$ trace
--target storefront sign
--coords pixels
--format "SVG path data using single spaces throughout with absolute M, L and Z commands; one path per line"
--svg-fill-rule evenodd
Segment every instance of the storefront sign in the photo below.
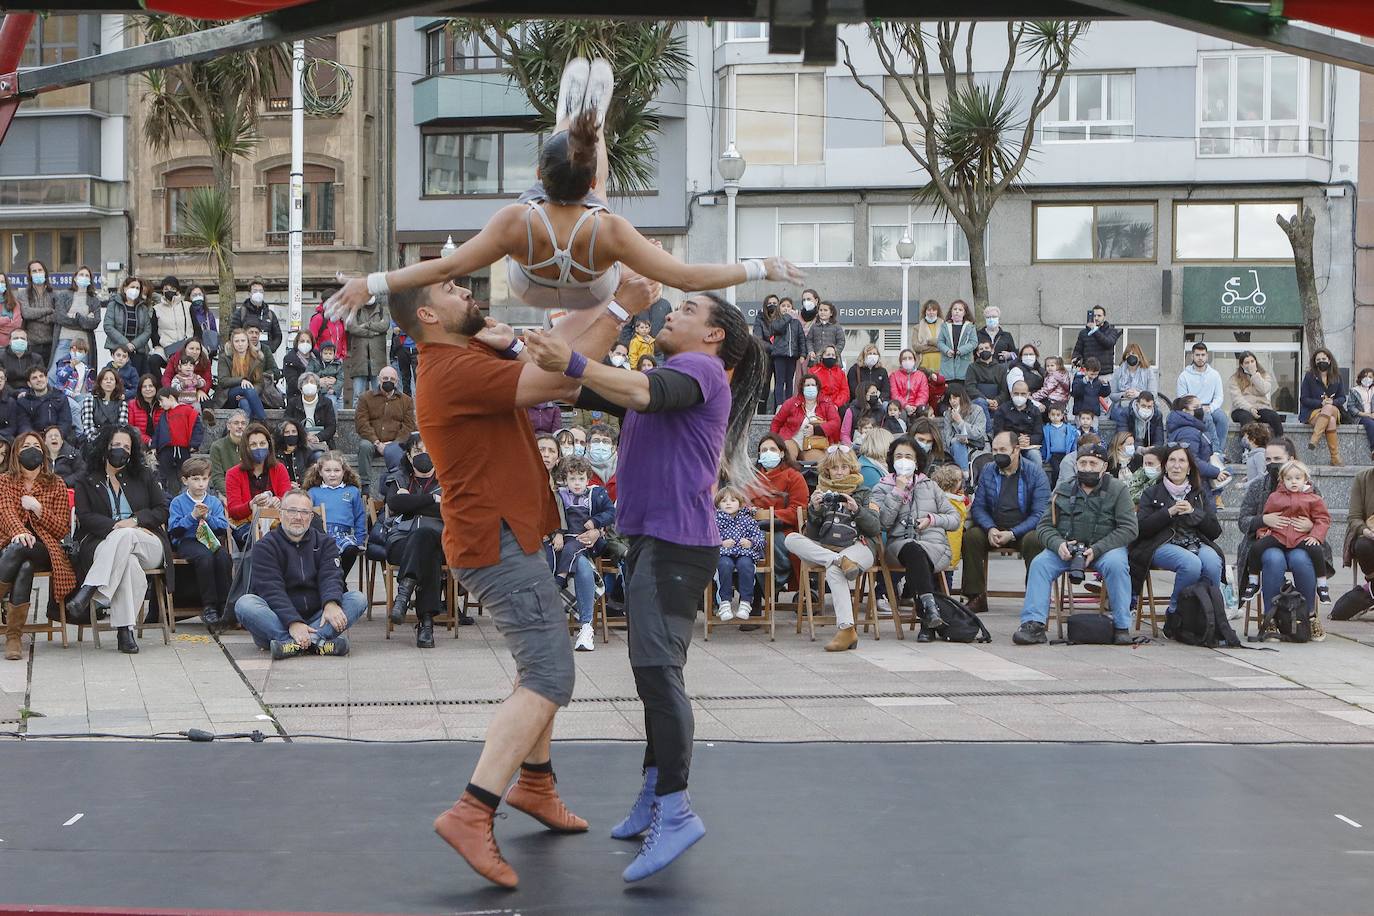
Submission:
M 1254 267 L 1238 263 L 1234 266 L 1188 266 L 1183 268 L 1183 319 L 1187 325 L 1239 327 L 1261 327 L 1302 326 L 1303 318 L 1297 288 L 1295 267 L 1289 266 L 1270 266 Z
M 860 301 L 858 302 L 842 303 L 837 306 L 839 324 L 844 325 L 866 326 L 871 325 L 901 325 L 901 303 L 894 301 Z M 738 304 L 748 320 L 752 323 L 762 306 L 762 302 L 740 302 Z M 913 322 L 918 318 L 919 303 L 914 299 L 910 302 L 909 320 Z
M 74 273 L 54 273 L 48 275 L 48 283 L 55 289 L 69 289 L 73 281 Z M 28 278 L 26 274 L 5 274 L 8 286 L 12 288 L 23 288 L 28 286 Z M 98 273 L 93 279 L 92 286 L 98 289 L 101 288 L 102 278 Z

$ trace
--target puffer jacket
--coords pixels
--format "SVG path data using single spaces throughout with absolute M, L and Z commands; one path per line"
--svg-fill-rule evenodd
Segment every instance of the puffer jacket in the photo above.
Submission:
M 1200 475 L 1206 480 L 1215 479 L 1221 471 L 1210 461 L 1215 447 L 1204 431 L 1204 421 L 1184 411 L 1176 410 L 1170 413 L 1166 422 L 1167 437 L 1169 441 L 1179 442 L 1190 450 L 1198 463 Z
M 880 524 L 886 535 L 885 555 L 889 564 L 900 565 L 899 556 L 904 546 L 914 541 L 926 552 L 936 573 L 948 569 L 952 561 L 952 551 L 947 532 L 958 530 L 962 523 L 961 515 L 949 501 L 944 492 L 930 479 L 920 474 L 909 488 L 901 488 L 895 475 L 887 475 L 875 486 L 870 497 L 870 505 L 878 514 Z M 931 524 L 923 530 L 917 530 L 917 522 L 924 517 L 931 518 Z
M 954 442 L 958 437 L 964 437 L 968 440 L 964 443 L 970 452 L 980 451 L 987 446 L 987 415 L 979 405 L 971 404 L 969 413 L 961 416 L 958 420 L 954 420 L 952 409 L 947 409 L 941 418 L 944 441 L 947 445 Z

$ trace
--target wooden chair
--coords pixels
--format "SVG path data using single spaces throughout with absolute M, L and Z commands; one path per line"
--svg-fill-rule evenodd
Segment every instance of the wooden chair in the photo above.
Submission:
M 1252 617 L 1255 623 L 1257 635 L 1260 635 L 1260 629 L 1263 624 L 1264 613 L 1263 609 L 1262 572 L 1260 578 L 1260 588 L 1250 600 L 1241 602 L 1241 606 L 1244 612 L 1243 629 L 1242 636 L 1249 637 L 1250 627 Z M 1237 567 L 1237 573 L 1235 581 L 1243 586 L 1245 581 L 1242 570 Z
M 154 622 L 144 622 L 147 601 L 145 597 L 136 614 L 136 636 L 142 640 L 145 629 L 161 629 L 164 645 L 170 645 L 170 633 L 174 631 L 175 625 L 171 612 L 171 601 L 166 585 L 165 566 L 156 569 L 145 571 L 152 593 L 158 619 Z M 95 649 L 101 649 L 101 632 L 113 632 L 114 628 L 108 622 L 96 620 L 93 601 L 89 611 L 91 622 L 77 625 L 77 641 L 82 642 L 85 629 L 91 630 Z
M 48 618 L 45 611 L 37 622 L 26 621 L 21 632 L 36 636 L 46 634 L 48 642 L 52 642 L 54 635 L 60 635 L 63 649 L 69 648 L 65 602 L 57 604 L 59 620 L 52 620 Z M 47 579 L 51 589 L 51 573 L 47 571 L 36 571 L 33 573 L 34 589 L 30 593 L 30 616 L 35 615 L 35 609 L 46 604 L 46 598 L 42 605 L 37 601 L 33 601 L 32 597 L 36 592 L 36 585 L 39 580 Z M 12 606 L 7 613 L 13 613 Z
M 756 594 L 754 611 L 747 620 L 718 621 L 713 616 L 715 592 L 715 578 L 706 586 L 704 597 L 704 639 L 708 640 L 712 626 L 743 625 L 767 625 L 770 641 L 775 641 L 775 628 L 774 611 L 776 602 L 774 568 L 775 512 L 770 507 L 761 521 L 765 538 L 764 559 L 755 565 L 756 574 L 764 578 L 763 602 L 759 602 Z
M 444 625 L 452 634 L 455 640 L 458 636 L 458 624 L 459 610 L 457 606 L 457 592 L 456 577 L 448 566 L 443 566 L 441 573 L 445 594 L 445 602 L 449 612 L 445 614 L 436 614 L 433 619 L 435 623 Z M 391 622 L 389 610 L 394 601 L 395 587 L 395 566 L 387 562 L 384 566 L 384 580 L 386 595 L 385 607 L 389 609 L 386 618 L 386 639 L 390 639 L 393 631 L 397 626 Z
M 1135 613 L 1135 630 L 1140 631 L 1143 625 L 1143 618 L 1147 607 L 1150 619 L 1152 637 L 1158 638 L 1159 634 L 1158 614 L 1156 608 L 1156 601 L 1163 601 L 1167 607 L 1169 598 L 1156 599 L 1152 581 L 1153 567 L 1147 573 L 1141 594 L 1137 599 Z
M 990 545 L 984 561 L 984 582 L 990 582 L 989 573 L 990 561 L 992 556 L 1022 558 L 1019 550 L 1009 547 L 994 547 Z M 1017 598 L 1024 599 L 1026 590 L 995 590 L 989 586 L 985 594 L 989 598 Z M 1023 583 L 1025 574 L 1025 569 L 1023 564 Z
M 798 602 L 800 607 L 796 624 L 796 633 L 800 635 L 803 621 L 807 624 L 810 641 L 815 641 L 815 625 L 829 626 L 838 624 L 835 615 L 823 613 L 825 605 L 826 581 L 823 568 L 798 558 L 797 572 L 798 578 Z M 878 573 L 881 556 L 874 564 L 860 573 L 851 587 L 851 596 L 855 627 L 860 625 L 860 612 L 864 609 L 862 624 L 865 634 L 872 628 L 875 639 L 879 639 L 876 599 L 876 589 L 868 583 L 872 576 Z M 799 509 L 799 531 L 805 531 L 805 509 Z M 810 578 L 814 573 L 818 578 L 818 586 L 813 600 Z M 877 545 L 879 552 L 882 545 Z
M 368 598 L 366 615 L 368 620 L 372 621 L 373 609 L 378 606 L 386 606 L 385 599 L 380 600 L 376 598 L 378 574 L 385 569 L 385 561 L 371 558 L 365 549 L 358 562 L 360 588 Z M 366 496 L 366 510 L 369 535 L 374 529 L 385 503 L 381 500 Z
M 1064 625 L 1068 615 L 1080 608 L 1091 608 L 1102 614 L 1107 614 L 1107 590 L 1104 581 L 1099 592 L 1095 594 L 1079 587 L 1080 591 L 1075 591 L 1075 587 L 1069 577 L 1069 573 L 1065 570 L 1054 583 L 1051 604 L 1051 610 L 1055 618 L 1059 639 L 1065 639 Z
M 597 597 L 594 609 L 594 622 L 599 619 L 602 639 L 603 644 L 609 642 L 609 629 L 628 629 L 628 611 L 623 617 L 613 617 L 608 613 L 606 593 Z M 620 571 L 618 565 L 604 557 L 596 558 L 596 570 L 604 579 L 606 575 L 618 575 Z
M 905 575 L 905 569 L 887 562 L 885 552 L 876 561 L 874 569 L 881 575 L 889 604 L 892 610 L 892 618 L 898 638 L 904 640 L 903 624 L 906 624 L 908 629 L 914 631 L 920 623 L 920 617 L 917 605 L 918 599 L 913 595 L 910 604 L 911 614 L 904 617 L 900 591 L 895 588 L 893 574 Z M 949 590 L 944 571 L 935 573 L 935 582 L 940 593 L 949 598 Z

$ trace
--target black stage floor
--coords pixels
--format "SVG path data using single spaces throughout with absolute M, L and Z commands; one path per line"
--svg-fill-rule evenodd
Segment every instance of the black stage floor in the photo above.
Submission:
M 143 908 L 414 913 L 897 914 L 1329 914 L 1374 912 L 1374 750 L 1346 747 L 1177 747 L 1041 745 L 698 745 L 693 776 L 694 801 L 709 834 L 670 870 L 637 886 L 625 886 L 618 876 L 637 847 L 606 836 L 635 794 L 639 749 L 631 744 L 560 744 L 554 755 L 565 799 L 594 825 L 591 835 L 555 838 L 515 811 L 497 822 L 497 838 L 523 881 L 515 893 L 487 887 L 431 833 L 431 820 L 459 791 L 480 749 L 475 745 L 224 745 L 32 742 L 0 745 L 0 911 L 17 904 Z

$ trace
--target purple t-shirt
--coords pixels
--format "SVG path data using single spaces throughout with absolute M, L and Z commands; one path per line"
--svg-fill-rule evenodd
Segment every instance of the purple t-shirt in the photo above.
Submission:
M 731 404 L 729 386 L 723 363 L 716 355 L 690 351 L 670 357 L 662 367 L 688 375 L 698 383 L 704 402 L 685 410 L 648 413 L 628 411 L 622 425 L 617 470 L 617 530 L 626 535 L 649 535 L 681 546 L 719 546 L 720 538 L 713 499 Z

